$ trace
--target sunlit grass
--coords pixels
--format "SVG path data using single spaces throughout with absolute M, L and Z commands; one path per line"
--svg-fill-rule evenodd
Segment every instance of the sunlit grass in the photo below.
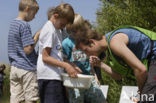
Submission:
M 136 80 L 129 78 L 123 78 L 123 79 L 119 81 L 115 80 L 111 77 L 106 74 L 107 73 L 102 72 L 102 79 L 104 79 L 100 82 L 103 82 L 101 84 L 109 85 L 109 88 L 107 98 L 108 103 L 119 103 L 120 96 L 121 90 L 121 89 L 123 85 L 136 86 Z

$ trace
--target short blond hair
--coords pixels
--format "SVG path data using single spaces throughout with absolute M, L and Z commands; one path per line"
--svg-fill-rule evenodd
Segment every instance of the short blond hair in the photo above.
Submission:
M 75 33 L 78 29 L 82 28 L 83 24 L 84 24 L 84 20 L 82 16 L 78 14 L 75 14 L 75 15 L 74 19 L 73 24 L 67 24 L 66 27 L 67 33 L 71 34 L 75 34 Z
M 82 16 L 78 14 L 75 14 L 75 16 L 73 24 L 67 24 L 66 27 L 67 33 L 72 34 L 76 34 L 76 32 L 78 32 L 80 30 L 85 30 L 91 28 L 91 24 L 88 22 L 90 21 L 84 20 Z
M 32 11 L 33 10 L 37 12 L 39 8 L 39 6 L 36 0 L 21 0 L 19 4 L 19 11 L 23 11 L 27 8 L 25 7 L 29 7 Z
M 47 15 L 48 13 L 48 21 L 52 16 L 54 14 L 58 14 L 59 19 L 60 18 L 64 18 L 67 19 L 68 23 L 71 23 L 72 24 L 74 20 L 74 11 L 71 5 L 66 3 L 63 3 L 61 4 L 54 8 L 55 7 L 53 7 L 49 9 Z

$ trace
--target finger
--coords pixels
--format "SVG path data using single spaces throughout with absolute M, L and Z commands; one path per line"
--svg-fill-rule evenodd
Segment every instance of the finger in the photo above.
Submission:
M 90 59 L 89 59 L 90 62 L 94 60 Z
M 77 69 L 77 73 L 80 73 L 78 74 L 82 73 L 82 70 L 81 69 Z
M 73 78 L 77 78 L 78 77 L 76 72 L 75 74 L 74 72 L 73 77 Z
M 68 76 L 72 78 L 72 74 L 68 74 L 70 75 Z
M 75 67 L 75 68 L 78 73 L 82 73 L 82 71 L 79 67 Z
M 71 78 L 75 78 L 75 75 L 73 74 L 70 75 Z

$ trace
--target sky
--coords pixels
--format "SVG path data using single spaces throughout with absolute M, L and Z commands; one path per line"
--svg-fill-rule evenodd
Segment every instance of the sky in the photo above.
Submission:
M 38 3 L 40 8 L 34 20 L 29 23 L 31 27 L 32 32 L 33 34 L 43 26 L 47 20 L 47 12 L 48 8 L 57 6 L 58 5 L 63 1 L 63 2 L 71 4 L 74 9 L 74 11 L 82 16 L 84 17 L 82 18 L 89 20 L 92 24 L 92 22 L 96 22 L 96 12 L 100 7 L 99 3 L 100 4 L 99 0 L 37 0 Z M 7 42 L 8 34 L 10 23 L 10 22 L 18 16 L 18 5 L 20 0 L 0 0 L 0 64 L 5 63 L 9 63 L 7 51 Z

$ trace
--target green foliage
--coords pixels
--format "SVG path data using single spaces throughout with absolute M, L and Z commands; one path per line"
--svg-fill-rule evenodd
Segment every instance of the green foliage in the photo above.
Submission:
M 110 31 L 111 31 L 117 27 L 121 25 L 133 25 L 137 26 L 151 30 L 156 31 L 156 0 L 99 0 L 101 1 L 100 5 L 101 5 L 98 11 L 97 12 L 97 22 L 98 24 L 97 29 L 99 32 L 104 34 Z
M 97 26 L 95 27 L 98 32 L 102 34 L 104 34 L 113 30 L 119 26 L 124 25 L 132 25 L 137 26 L 148 29 L 154 31 L 156 31 L 156 0 L 99 0 L 100 2 L 100 7 L 97 12 Z M 108 98 L 107 96 L 108 103 L 118 103 L 119 101 L 120 96 L 121 88 L 123 85 L 137 85 L 135 80 L 127 78 L 123 78 L 122 81 L 117 81 L 112 78 L 103 72 L 102 74 L 103 78 L 103 80 L 102 84 L 106 84 L 109 85 Z
M 123 78 L 123 79 L 119 81 L 120 80 L 115 80 L 104 72 L 102 72 L 102 79 L 101 84 L 108 85 L 109 85 L 109 88 L 107 98 L 108 103 L 118 103 L 119 101 L 121 90 L 122 86 L 125 85 L 123 86 L 127 85 L 132 86 L 136 86 L 137 84 L 136 85 L 136 80 L 129 78 Z

